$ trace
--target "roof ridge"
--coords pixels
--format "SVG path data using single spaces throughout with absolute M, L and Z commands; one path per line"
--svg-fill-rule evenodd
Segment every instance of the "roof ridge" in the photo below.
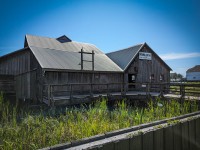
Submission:
M 40 36 L 31 34 L 27 34 L 24 36 L 28 36 L 26 35 L 31 36 L 32 36 L 44 38 L 53 39 L 57 39 L 55 38 L 48 37 L 46 36 Z
M 52 50 L 61 51 L 73 53 L 78 53 L 78 51 L 70 51 L 59 49 L 54 49 L 45 47 L 33 46 L 29 46 L 30 49 L 32 47 L 39 48 Z M 102 54 L 100 55 L 104 55 L 108 56 L 106 54 L 102 52 L 103 53 L 95 53 L 95 55 Z
M 92 45 L 96 47 L 97 49 L 97 46 L 93 44 L 85 42 L 71 41 L 73 42 L 85 44 Z
M 34 35 L 30 34 L 26 34 L 25 36 L 28 36 L 26 35 L 31 36 L 32 36 L 44 38 L 52 39 L 56 40 L 58 38 L 54 38 L 43 36 Z M 79 43 L 91 45 L 95 46 L 97 49 L 97 46 L 95 44 L 84 42 L 82 42 L 71 40 L 71 42 Z M 65 36 L 67 37 L 66 34 Z M 98 49 L 99 49 L 100 48 L 98 48 Z
M 134 47 L 141 45 L 142 47 L 145 43 L 146 42 L 138 44 L 131 46 L 130 46 L 126 48 L 117 50 L 112 52 L 107 53 L 105 54 L 109 54 L 121 51 Z

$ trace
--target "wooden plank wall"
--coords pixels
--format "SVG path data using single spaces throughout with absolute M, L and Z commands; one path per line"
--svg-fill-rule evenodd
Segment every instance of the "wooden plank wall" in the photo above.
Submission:
M 127 82 L 128 78 L 128 74 L 135 74 L 137 75 L 136 82 L 157 82 L 155 83 L 162 82 L 169 82 L 170 80 L 170 71 L 153 52 L 149 49 L 145 47 L 139 52 L 147 52 L 152 54 L 152 60 L 141 60 L 140 61 L 138 53 L 135 59 L 129 67 L 125 73 L 125 79 Z M 150 80 L 151 73 L 152 74 L 154 74 L 154 80 Z M 164 76 L 164 80 L 160 81 L 160 75 L 162 75 Z
M 6 94 L 15 94 L 15 85 L 14 76 L 10 75 L 0 75 L 0 92 L 2 92 Z
M 82 72 L 46 72 L 45 75 L 44 83 L 47 84 L 59 84 L 76 83 L 92 83 L 92 81 L 93 75 L 92 73 Z M 94 81 L 93 83 L 98 84 L 104 83 L 102 84 L 111 83 L 122 82 L 122 73 L 118 74 L 119 73 L 96 73 L 98 72 L 94 73 Z M 76 91 L 89 92 L 90 90 L 90 85 L 86 85 L 80 86 L 82 85 L 76 85 L 78 86 L 73 86 L 73 89 Z M 104 85 L 96 85 L 94 86 L 93 87 L 94 91 L 97 91 L 102 92 L 108 88 Z M 119 85 L 113 85 L 109 87 L 109 88 L 114 91 L 120 91 L 118 90 L 122 87 Z M 65 87 L 65 89 L 59 89 L 59 87 L 58 86 L 57 90 L 69 90 L 69 88 Z
M 0 62 L 0 74 L 9 75 L 16 75 L 26 72 L 30 71 L 30 52 L 31 51 L 26 50 L 22 51 L 18 53 L 16 53 L 12 55 L 1 59 Z
M 22 74 L 21 75 L 15 76 L 16 84 L 16 97 L 17 99 L 21 99 L 25 100 L 26 99 L 30 99 L 30 72 Z
M 40 98 L 41 100 L 42 94 L 42 88 L 43 84 L 42 75 L 42 70 L 40 66 L 35 57 L 29 49 L 27 49 L 16 53 L 14 53 L 6 57 L 3 57 L 0 61 L 0 74 L 2 74 L 5 76 L 13 75 L 16 81 L 12 83 L 15 84 L 16 90 L 16 98 L 25 100 L 26 99 L 30 99 L 34 101 L 35 102 Z

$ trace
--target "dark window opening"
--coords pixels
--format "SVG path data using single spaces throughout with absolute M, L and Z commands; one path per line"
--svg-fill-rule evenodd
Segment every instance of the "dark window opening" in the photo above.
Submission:
M 150 80 L 154 80 L 155 79 L 154 74 L 151 74 L 150 79 Z
M 164 75 L 162 74 L 160 74 L 160 81 L 164 81 Z
M 135 84 L 134 84 L 136 81 L 136 77 L 138 77 L 134 74 L 129 74 L 128 77 L 129 88 L 135 88 Z

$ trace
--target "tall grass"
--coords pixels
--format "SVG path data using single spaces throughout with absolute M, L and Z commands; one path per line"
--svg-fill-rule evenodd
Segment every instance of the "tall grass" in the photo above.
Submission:
M 141 108 L 130 106 L 125 103 L 125 100 L 117 103 L 115 107 L 112 111 L 108 108 L 106 100 L 97 101 L 94 105 L 90 105 L 87 107 L 82 106 L 79 108 L 66 108 L 65 114 L 60 114 L 57 117 L 49 115 L 44 115 L 43 110 L 37 110 L 41 112 L 36 115 L 29 111 L 24 111 L 20 109 L 16 106 L 12 106 L 7 102 L 4 101 L 2 95 L 0 95 L 0 149 L 36 149 L 45 147 L 65 142 L 79 139 L 103 133 L 114 130 L 132 126 L 161 119 L 172 117 L 191 112 L 199 110 L 196 103 L 192 104 L 189 102 L 184 102 L 182 105 L 175 101 L 166 102 L 159 99 L 149 102 L 147 107 Z

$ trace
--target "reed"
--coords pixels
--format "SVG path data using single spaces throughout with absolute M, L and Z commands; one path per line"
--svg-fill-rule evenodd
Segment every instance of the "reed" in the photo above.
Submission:
M 107 132 L 115 130 L 153 121 L 158 120 L 192 112 L 197 111 L 198 109 L 197 103 L 184 102 L 183 104 L 178 103 L 177 101 L 173 100 L 167 102 L 163 101 L 159 98 L 153 101 L 149 102 L 147 107 L 141 108 L 127 105 L 125 100 L 117 103 L 113 110 L 109 110 L 106 99 L 100 100 L 94 104 L 87 107 L 83 106 L 76 108 L 66 108 L 65 114 L 61 113 L 58 115 L 53 115 L 47 113 L 48 115 L 42 110 L 37 110 L 41 113 L 34 114 L 33 111 L 19 109 L 18 106 L 12 106 L 4 100 L 2 94 L 0 96 L 0 149 L 36 149 L 54 145 L 57 144 L 75 140 Z

